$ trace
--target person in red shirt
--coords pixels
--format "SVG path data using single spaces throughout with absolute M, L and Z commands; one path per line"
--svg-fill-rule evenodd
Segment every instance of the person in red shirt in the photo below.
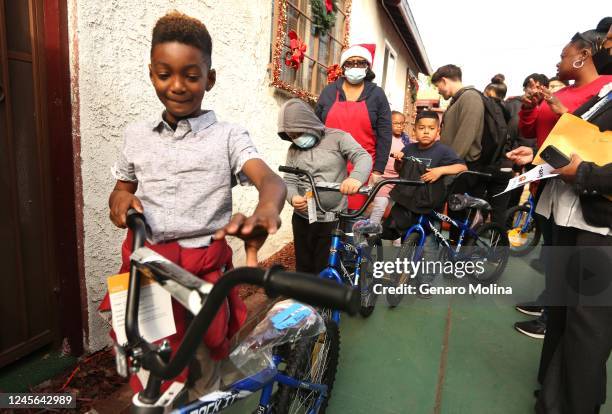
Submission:
M 583 35 L 577 33 L 563 49 L 561 55 L 561 60 L 557 65 L 557 77 L 563 81 L 573 80 L 574 84 L 552 93 L 548 88 L 530 81 L 530 91 L 524 95 L 522 108 L 519 114 L 519 129 L 524 138 L 536 138 L 536 148 L 540 147 L 562 114 L 574 111 L 598 93 L 604 85 L 612 81 L 612 75 L 598 75 L 597 71 L 593 62 L 591 51 L 591 41 Z

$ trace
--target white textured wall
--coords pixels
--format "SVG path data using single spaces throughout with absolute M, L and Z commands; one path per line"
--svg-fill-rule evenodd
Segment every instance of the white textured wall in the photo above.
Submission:
M 392 110 L 403 111 L 406 83 L 406 76 L 408 65 L 408 52 L 405 46 L 388 16 L 377 0 L 353 0 L 351 22 L 350 43 L 376 43 L 376 53 L 373 70 L 376 74 L 375 82 L 382 86 L 385 44 L 386 40 L 397 54 L 394 77 L 395 88 L 391 92 L 390 103 Z
M 84 250 L 89 320 L 89 350 L 96 350 L 108 343 L 107 330 L 96 313 L 96 309 L 105 292 L 105 279 L 118 270 L 120 246 L 124 233 L 113 226 L 108 218 L 107 198 L 114 184 L 109 170 L 121 145 L 121 134 L 127 123 L 140 119 L 153 117 L 163 109 L 149 82 L 147 69 L 151 31 L 156 19 L 173 8 L 200 19 L 207 25 L 213 39 L 213 65 L 217 70 L 217 85 L 205 97 L 203 107 L 214 109 L 220 119 L 239 123 L 248 128 L 257 147 L 274 170 L 284 160 L 287 146 L 275 133 L 278 108 L 282 103 L 268 86 L 267 66 L 269 61 L 271 30 L 271 0 L 214 1 L 208 0 L 72 0 L 69 7 L 70 37 L 78 42 L 78 48 L 71 44 L 72 77 L 77 80 L 73 92 L 78 90 L 80 105 L 76 130 L 80 129 L 83 189 Z M 283 226 L 280 233 L 269 239 L 261 253 L 263 259 L 291 240 L 290 208 L 286 208 L 283 215 Z M 234 211 L 251 212 L 257 202 L 256 189 L 242 187 L 234 190 Z M 242 264 L 244 255 L 239 243 L 234 239 L 235 264 Z

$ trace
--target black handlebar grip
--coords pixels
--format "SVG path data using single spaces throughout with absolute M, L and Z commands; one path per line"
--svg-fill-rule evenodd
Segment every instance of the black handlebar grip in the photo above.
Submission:
M 303 273 L 280 271 L 272 271 L 268 272 L 264 285 L 266 292 L 269 296 L 274 296 L 281 295 L 291 297 L 297 300 L 311 305 L 344 311 L 351 315 L 356 314 L 360 306 L 360 295 L 358 290 L 352 288 L 334 281 Z
M 304 172 L 298 168 L 285 166 L 279 166 L 279 171 L 281 172 L 299 175 L 304 174 Z

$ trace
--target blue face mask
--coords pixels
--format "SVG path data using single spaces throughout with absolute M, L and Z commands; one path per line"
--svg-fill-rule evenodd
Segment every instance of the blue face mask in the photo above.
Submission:
M 317 137 L 311 134 L 304 133 L 298 137 L 292 140 L 295 145 L 302 149 L 308 149 L 313 147 L 317 142 Z
M 354 84 L 358 84 L 362 82 L 365 78 L 366 76 L 366 68 L 348 68 L 350 69 L 346 69 L 344 73 L 345 77 L 349 83 Z

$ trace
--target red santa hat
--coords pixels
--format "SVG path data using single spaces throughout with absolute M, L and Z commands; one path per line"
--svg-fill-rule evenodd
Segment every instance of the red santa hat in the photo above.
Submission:
M 369 63 L 370 67 L 372 67 L 376 46 L 375 44 L 357 44 L 351 46 L 343 52 L 342 51 L 340 62 L 340 67 L 344 64 L 346 60 L 352 57 L 360 57 L 364 59 Z

